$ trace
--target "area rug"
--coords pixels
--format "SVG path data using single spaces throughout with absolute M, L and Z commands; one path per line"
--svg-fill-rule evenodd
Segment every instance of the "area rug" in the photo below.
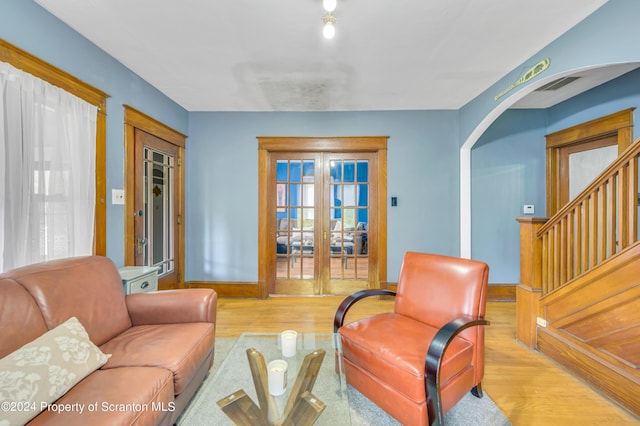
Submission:
M 216 371 L 235 342 L 236 338 L 216 338 L 216 347 L 214 364 L 209 374 L 177 422 L 178 426 L 233 425 L 233 423 L 224 416 L 218 416 L 215 410 L 219 410 L 216 404 L 216 398 L 211 395 L 215 386 L 210 384 Z M 501 411 L 486 393 L 484 397 L 480 399 L 468 394 L 453 408 L 445 415 L 445 426 L 499 426 L 511 424 Z M 351 412 L 351 424 L 361 426 L 396 426 L 400 424 L 354 388 L 349 385 L 347 390 Z M 216 413 L 215 418 L 211 413 Z

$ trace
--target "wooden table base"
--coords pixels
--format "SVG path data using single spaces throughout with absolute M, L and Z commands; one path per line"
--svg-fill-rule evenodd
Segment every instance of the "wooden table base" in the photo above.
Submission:
M 280 413 L 275 397 L 269 394 L 268 387 L 268 377 L 266 365 L 263 355 L 254 348 L 250 348 L 246 351 L 258 400 L 257 406 L 244 390 L 239 390 L 219 400 L 217 404 L 230 419 L 238 426 L 251 426 L 256 425 L 263 426 L 303 426 L 312 425 L 323 411 L 326 405 L 311 393 L 325 355 L 325 350 L 318 349 L 306 355 L 300 368 L 294 385 L 282 413 Z

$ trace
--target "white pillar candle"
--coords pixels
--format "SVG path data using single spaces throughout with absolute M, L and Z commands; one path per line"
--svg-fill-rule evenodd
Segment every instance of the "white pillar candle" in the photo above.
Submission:
M 293 330 L 286 330 L 281 333 L 281 343 L 282 353 L 284 357 L 292 357 L 296 355 L 297 339 L 297 332 Z
M 285 360 L 273 360 L 267 365 L 268 379 L 268 387 L 270 395 L 278 396 L 284 394 L 286 388 L 287 382 L 287 371 L 288 365 Z

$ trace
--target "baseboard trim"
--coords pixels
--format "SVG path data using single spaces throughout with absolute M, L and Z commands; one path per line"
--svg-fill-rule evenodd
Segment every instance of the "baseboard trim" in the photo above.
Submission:
M 200 281 L 190 281 L 185 283 L 186 288 L 210 288 L 215 290 L 219 297 L 242 298 L 258 298 L 258 285 L 254 282 L 222 282 Z M 488 301 L 505 301 L 512 302 L 516 300 L 516 284 L 489 284 Z M 397 289 L 397 283 L 385 282 L 380 286 L 394 291 Z
M 258 287 L 257 283 L 247 282 L 216 282 L 194 281 L 186 282 L 186 288 L 210 288 L 216 291 L 219 297 L 250 298 L 258 298 Z
M 489 284 L 488 289 L 488 300 L 493 302 L 497 301 L 510 302 L 516 302 L 516 290 L 519 284 L 512 284 L 502 283 L 500 284 Z

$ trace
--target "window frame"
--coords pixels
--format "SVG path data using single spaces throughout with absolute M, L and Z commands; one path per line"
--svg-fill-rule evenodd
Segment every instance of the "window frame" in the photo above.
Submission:
M 94 228 L 93 255 L 106 255 L 106 101 L 109 95 L 102 91 L 82 81 L 68 73 L 7 42 L 0 38 L 0 61 L 8 63 L 17 68 L 66 91 L 97 107 L 96 128 L 96 198 Z

